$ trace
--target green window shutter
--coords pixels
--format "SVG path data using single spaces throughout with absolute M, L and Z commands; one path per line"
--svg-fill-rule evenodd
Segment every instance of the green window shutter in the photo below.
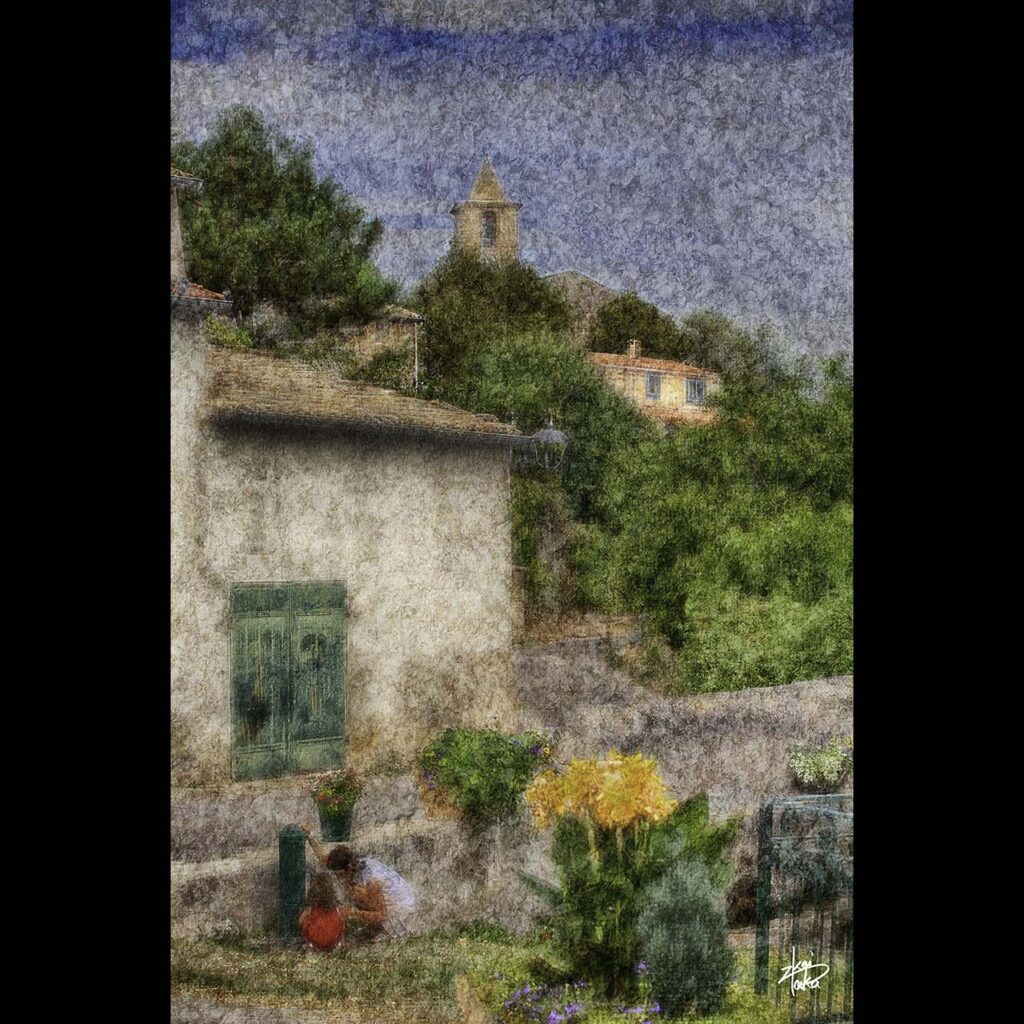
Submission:
M 259 778 L 342 766 L 344 755 L 345 689 L 345 590 L 341 584 L 238 585 L 232 589 L 232 758 L 235 779 Z

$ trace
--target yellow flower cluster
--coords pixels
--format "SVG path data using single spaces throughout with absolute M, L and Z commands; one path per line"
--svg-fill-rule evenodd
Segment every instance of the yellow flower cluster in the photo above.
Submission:
M 527 790 L 525 795 L 539 828 L 546 828 L 554 818 L 569 814 L 584 819 L 588 818 L 601 827 L 615 829 L 634 824 L 640 821 L 657 822 L 668 816 L 677 806 L 677 801 L 669 797 L 664 784 L 657 773 L 655 760 L 639 754 L 627 756 L 611 750 L 606 760 L 572 760 L 562 774 L 549 770 L 537 777 Z

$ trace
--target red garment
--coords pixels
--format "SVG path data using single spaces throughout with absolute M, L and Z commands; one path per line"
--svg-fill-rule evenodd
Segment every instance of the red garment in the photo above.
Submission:
M 334 948 L 344 936 L 345 929 L 344 922 L 338 909 L 332 908 L 311 907 L 306 914 L 302 922 L 301 929 L 303 936 L 319 950 L 329 950 Z

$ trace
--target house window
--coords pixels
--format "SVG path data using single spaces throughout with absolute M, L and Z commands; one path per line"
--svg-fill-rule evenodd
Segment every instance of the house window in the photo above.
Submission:
M 496 245 L 497 229 L 497 215 L 495 211 L 486 211 L 482 214 L 481 225 L 481 242 L 484 247 L 492 247 Z
M 245 584 L 231 588 L 232 651 L 231 658 L 232 771 L 236 779 L 262 778 L 337 767 L 343 764 L 345 708 L 345 590 L 340 583 L 311 583 L 307 584 Z
M 661 375 L 656 372 L 647 372 L 646 376 L 645 397 L 650 400 L 660 400 L 661 390 Z
M 703 404 L 705 399 L 705 381 L 701 378 L 687 378 L 686 385 L 686 402 L 692 404 Z

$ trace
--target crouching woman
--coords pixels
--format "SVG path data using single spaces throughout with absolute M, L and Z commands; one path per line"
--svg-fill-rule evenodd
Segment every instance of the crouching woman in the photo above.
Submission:
M 303 826 L 304 831 L 316 857 L 326 869 L 334 887 L 336 904 L 343 919 L 356 919 L 362 923 L 364 936 L 370 941 L 392 939 L 408 934 L 416 903 L 414 889 L 398 872 L 372 857 L 359 857 L 348 846 L 340 845 L 328 851 L 313 836 L 309 827 Z

